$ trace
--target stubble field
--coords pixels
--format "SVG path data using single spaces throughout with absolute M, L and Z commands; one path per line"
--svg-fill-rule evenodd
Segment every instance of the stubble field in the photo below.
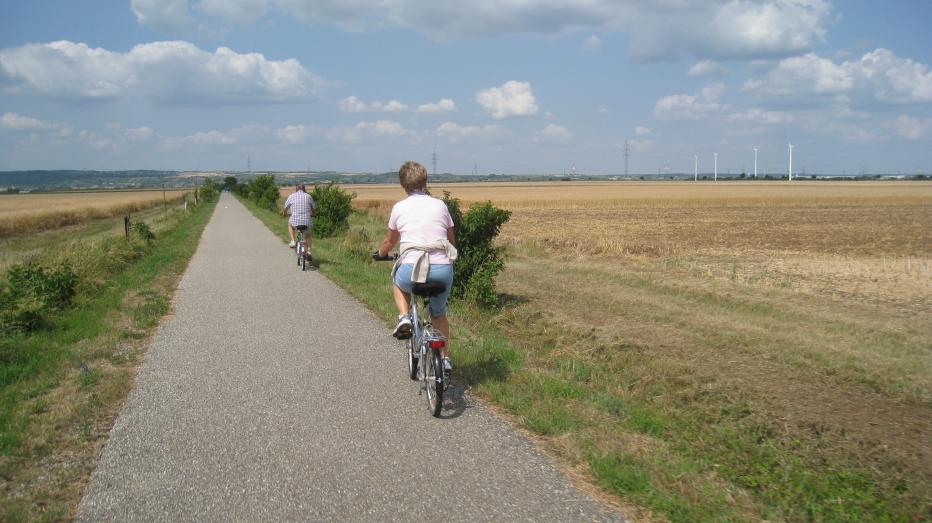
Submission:
M 522 388 L 488 394 L 544 440 L 544 445 L 611 494 L 674 520 L 701 517 L 751 519 L 892 520 L 929 517 L 932 478 L 932 280 L 932 184 L 903 182 L 572 183 L 431 185 L 435 196 L 447 190 L 465 203 L 488 200 L 514 213 L 500 236 L 510 258 L 498 285 L 506 304 L 499 321 L 525 353 L 528 372 L 580 388 L 579 395 L 531 387 L 528 398 L 514 398 Z M 355 206 L 384 215 L 403 194 L 399 187 L 346 187 L 357 194 Z

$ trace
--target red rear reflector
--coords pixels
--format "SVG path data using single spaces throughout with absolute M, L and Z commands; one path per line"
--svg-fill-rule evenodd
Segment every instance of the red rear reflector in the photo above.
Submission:
M 429 348 L 434 349 L 440 349 L 445 347 L 446 345 L 446 340 L 429 340 L 428 343 Z

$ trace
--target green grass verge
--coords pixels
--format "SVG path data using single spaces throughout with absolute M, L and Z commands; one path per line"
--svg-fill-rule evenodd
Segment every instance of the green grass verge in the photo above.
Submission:
M 480 396 L 512 414 L 524 428 L 540 435 L 548 448 L 565 461 L 589 471 L 592 481 L 606 491 L 672 522 L 788 520 L 793 521 L 921 521 L 923 505 L 907 479 L 882 477 L 851 458 L 824 454 L 828 440 L 787 441 L 770 426 L 753 421 L 754 406 L 746 404 L 738 390 L 716 397 L 687 369 L 662 359 L 662 350 L 620 344 L 604 347 L 590 334 L 566 325 L 555 325 L 539 311 L 516 304 L 491 313 L 454 301 L 451 306 L 452 349 L 458 378 Z M 353 214 L 349 231 L 342 238 L 314 239 L 314 258 L 320 270 L 383 319 L 388 329 L 396 314 L 390 297 L 389 264 L 371 263 L 369 256 L 385 232 L 383 219 L 362 213 Z M 287 239 L 284 219 L 245 200 L 245 205 L 278 236 Z
M 66 261 L 77 267 L 83 278 L 73 306 L 51 315 L 43 329 L 30 333 L 13 333 L 0 339 L 0 475 L 5 486 L 0 501 L 0 519 L 6 521 L 71 519 L 99 450 L 122 403 L 131 387 L 135 366 L 145 349 L 145 339 L 169 309 L 172 292 L 195 249 L 214 208 L 213 203 L 175 214 L 150 245 L 129 245 L 120 237 L 84 244 L 78 240 L 73 250 L 40 253 L 39 260 L 51 263 Z

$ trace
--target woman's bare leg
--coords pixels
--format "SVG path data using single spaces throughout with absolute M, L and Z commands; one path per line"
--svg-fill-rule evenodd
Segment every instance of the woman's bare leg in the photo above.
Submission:
M 401 290 L 399 287 L 393 285 L 392 289 L 395 303 L 400 315 L 407 315 L 410 308 L 409 295 Z

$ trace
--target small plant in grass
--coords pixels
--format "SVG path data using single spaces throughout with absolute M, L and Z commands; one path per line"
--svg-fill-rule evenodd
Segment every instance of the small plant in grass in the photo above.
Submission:
M 140 239 L 149 242 L 155 239 L 155 235 L 152 231 L 150 227 L 144 222 L 140 221 L 132 222 L 131 227 L 132 232 Z
M 37 329 L 43 322 L 46 315 L 50 312 L 70 305 L 75 293 L 78 281 L 78 275 L 67 265 L 51 268 L 44 267 L 34 262 L 28 262 L 10 267 L 7 272 L 5 285 L 0 290 L 0 330 L 14 330 L 29 331 Z
M 464 214 L 461 209 L 459 200 L 453 197 L 448 191 L 444 191 L 443 199 L 453 220 L 457 247 L 459 255 L 454 265 L 454 282 L 452 294 L 457 297 L 463 297 L 481 305 L 491 307 L 497 305 L 498 298 L 493 279 L 504 269 L 504 260 L 503 249 L 494 246 L 494 241 L 503 225 L 507 222 L 511 215 L 510 211 L 499 209 L 490 201 L 474 205 Z
M 316 185 L 311 193 L 316 207 L 313 223 L 313 235 L 318 238 L 332 237 L 347 229 L 349 217 L 352 211 L 352 200 L 356 197 L 355 193 L 348 193 L 332 183 L 325 185 Z
M 44 267 L 32 261 L 12 266 L 7 271 L 5 284 L 0 290 L 0 330 L 5 331 L 15 330 L 28 331 L 35 330 L 45 321 L 45 317 L 52 311 L 66 307 L 71 304 L 78 282 L 78 277 L 68 264 L 55 268 Z
M 354 226 L 346 233 L 342 239 L 343 246 L 346 250 L 346 254 L 351 258 L 358 261 L 366 261 L 370 259 L 371 253 L 369 246 L 375 241 L 364 227 Z

